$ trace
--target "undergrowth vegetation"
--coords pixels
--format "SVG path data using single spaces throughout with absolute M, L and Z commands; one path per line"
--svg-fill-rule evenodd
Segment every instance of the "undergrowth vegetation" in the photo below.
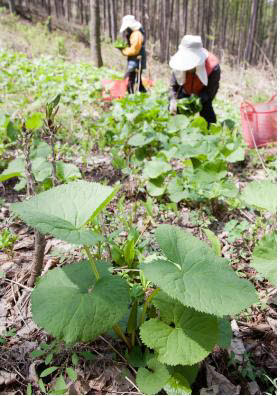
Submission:
M 160 80 L 148 94 L 131 95 L 110 104 L 102 100 L 102 78 L 120 78 L 121 74 L 105 68 L 97 69 L 86 63 L 72 63 L 50 56 L 30 59 L 21 53 L 0 50 L 0 138 L 1 168 L 0 181 L 5 186 L 13 180 L 18 180 L 13 189 L 25 194 L 30 177 L 34 179 L 35 190 L 33 197 L 11 205 L 11 212 L 33 229 L 78 247 L 82 260 L 61 265 L 37 280 L 31 296 L 33 321 L 53 337 L 54 341 L 36 352 L 45 359 L 45 370 L 40 373 L 38 385 L 42 393 L 54 394 L 67 392 L 66 377 L 76 381 L 75 367 L 82 355 L 72 352 L 72 366 L 59 366 L 55 363 L 60 344 L 71 350 L 80 342 L 91 342 L 102 334 L 117 335 L 123 342 L 122 347 L 127 363 L 136 369 L 136 384 L 142 393 L 155 394 L 163 390 L 168 394 L 189 394 L 203 360 L 218 346 L 223 349 L 230 347 L 232 335 L 230 320 L 258 305 L 257 278 L 243 279 L 244 273 L 235 272 L 224 255 L 217 231 L 226 231 L 233 250 L 241 237 L 251 244 L 250 264 L 260 276 L 276 286 L 276 156 L 266 157 L 263 180 L 239 180 L 248 159 L 240 130 L 238 113 L 226 103 L 214 102 L 224 116 L 208 129 L 206 121 L 197 114 L 171 116 L 168 111 L 168 95 L 166 85 Z M 94 182 L 94 158 L 101 155 L 108 159 L 110 176 L 105 171 L 98 183 Z M 195 236 L 174 220 L 184 208 L 189 212 L 188 222 L 195 224 L 199 232 Z M 17 238 L 8 231 L 1 231 L 0 249 L 10 252 Z M 123 186 L 128 181 L 134 185 L 131 199 Z M 222 230 L 216 227 L 224 213 L 230 214 L 223 226 Z M 56 378 L 50 385 L 43 379 L 51 374 Z M 164 215 L 171 212 L 173 221 Z M 254 153 L 251 162 L 258 158 Z M 139 216 L 143 224 L 139 228 Z M 27 136 L 29 146 L 26 154 Z M 246 219 L 239 215 L 245 212 Z

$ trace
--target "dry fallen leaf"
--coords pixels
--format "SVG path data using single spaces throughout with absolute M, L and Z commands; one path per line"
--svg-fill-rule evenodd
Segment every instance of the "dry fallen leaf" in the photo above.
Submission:
M 225 376 L 217 372 L 214 367 L 206 363 L 207 383 L 208 387 L 214 386 L 218 386 L 218 393 L 215 394 L 224 395 L 233 395 L 240 394 L 240 385 L 236 386 L 229 381 Z
M 15 382 L 16 378 L 16 374 L 7 372 L 3 370 L 0 370 L 0 385 L 4 385 L 3 384 L 7 385 L 12 383 Z
M 28 236 L 18 242 L 14 245 L 13 250 L 19 250 L 24 248 L 25 249 L 29 248 L 33 248 L 34 244 L 34 238 L 29 236 Z
M 237 337 L 233 337 L 235 338 L 232 338 L 231 345 L 228 349 L 228 353 L 231 354 L 232 351 L 235 355 L 235 359 L 239 361 L 239 362 L 243 362 L 243 356 L 245 352 L 245 348 L 242 339 Z
M 253 381 L 248 383 L 248 388 L 250 395 L 262 394 L 261 393 L 260 389 L 256 381 Z

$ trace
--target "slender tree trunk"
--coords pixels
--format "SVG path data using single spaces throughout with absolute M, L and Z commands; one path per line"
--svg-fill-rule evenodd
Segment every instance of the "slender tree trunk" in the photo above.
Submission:
M 239 1 L 237 1 L 235 7 L 235 13 L 234 24 L 233 37 L 231 49 L 231 52 L 234 53 L 235 49 L 235 44 L 237 29 L 238 20 L 239 6 Z
M 109 36 L 112 41 L 113 36 L 112 32 L 111 15 L 111 6 L 110 1 L 112 0 L 107 0 L 107 12 L 108 28 Z
M 111 17 L 112 35 L 112 39 L 113 41 L 116 40 L 117 34 L 117 29 L 116 12 L 116 5 L 115 0 L 108 0 L 110 1 Z
M 160 20 L 160 34 L 159 32 L 160 38 L 160 61 L 163 63 L 165 60 L 165 46 L 166 42 L 165 37 L 165 15 L 166 4 L 166 0 L 163 0 L 163 3 L 160 8 L 161 17 Z
M 188 4 L 189 4 L 188 0 L 183 0 L 183 10 L 184 26 L 184 35 L 188 34 L 187 33 L 188 23 Z
M 195 4 L 195 0 L 191 0 L 191 7 L 190 12 L 191 16 L 190 18 L 190 22 L 189 26 L 187 25 L 186 24 L 185 35 L 187 32 L 187 28 L 190 29 L 189 32 L 195 32 L 195 23 L 196 19 Z M 188 5 L 185 6 L 188 7 Z
M 201 29 L 200 33 L 202 40 L 202 41 L 205 46 L 205 31 L 204 27 L 206 15 L 207 9 L 206 11 L 207 4 L 207 0 L 202 0 L 201 9 L 202 7 L 202 14 Z
M 10 0 L 8 1 L 9 5 L 9 9 L 11 13 L 15 13 L 15 0 Z
M 227 29 L 227 23 L 229 12 L 229 7 L 225 7 L 224 14 L 223 31 L 223 45 L 224 49 L 227 49 L 227 33 L 226 35 Z
M 250 20 L 249 31 L 248 35 L 247 42 L 244 55 L 244 60 L 248 61 L 249 62 L 251 58 L 252 51 L 253 45 L 254 35 L 256 23 L 257 14 L 258 6 L 258 0 L 253 0 L 252 5 L 251 16 Z
M 177 48 L 179 44 L 180 34 L 180 25 L 181 27 L 180 20 L 180 0 L 176 0 L 175 7 L 175 47 Z
M 103 0 L 103 30 L 104 36 L 109 35 L 107 29 L 107 1 L 109 0 Z
M 167 44 L 166 47 L 166 55 L 165 57 L 166 61 L 169 60 L 170 48 L 170 42 L 171 26 L 173 17 L 174 1 L 175 0 L 171 0 L 171 2 L 169 1 L 167 1 L 166 14 L 166 34 L 167 32 L 166 39 Z
M 200 35 L 200 2 L 201 1 L 197 0 L 197 17 L 196 32 L 197 35 Z
M 90 39 L 91 51 L 95 66 L 98 67 L 102 67 L 103 65 L 102 57 L 101 52 L 100 29 L 100 7 L 99 0 L 90 0 Z
M 153 13 L 153 16 L 152 21 L 153 19 L 152 32 L 153 40 L 156 41 L 157 37 L 156 38 L 157 27 L 159 26 L 160 18 L 159 20 L 159 15 L 158 6 L 157 8 L 158 3 L 157 0 L 152 0 L 154 1 L 152 15 Z

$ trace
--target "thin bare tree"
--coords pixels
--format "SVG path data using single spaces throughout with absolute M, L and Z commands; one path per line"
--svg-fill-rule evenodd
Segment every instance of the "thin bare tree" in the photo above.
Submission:
M 96 67 L 101 67 L 103 66 L 103 62 L 101 52 L 100 28 L 100 7 L 99 0 L 90 0 L 90 27 L 89 25 L 90 33 L 90 41 L 92 57 Z

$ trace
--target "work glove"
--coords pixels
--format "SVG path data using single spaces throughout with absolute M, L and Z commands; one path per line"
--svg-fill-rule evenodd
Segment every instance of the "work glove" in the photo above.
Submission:
M 169 107 L 169 110 L 170 114 L 174 115 L 177 114 L 177 103 L 176 99 L 172 98 L 174 99 L 171 99 Z

